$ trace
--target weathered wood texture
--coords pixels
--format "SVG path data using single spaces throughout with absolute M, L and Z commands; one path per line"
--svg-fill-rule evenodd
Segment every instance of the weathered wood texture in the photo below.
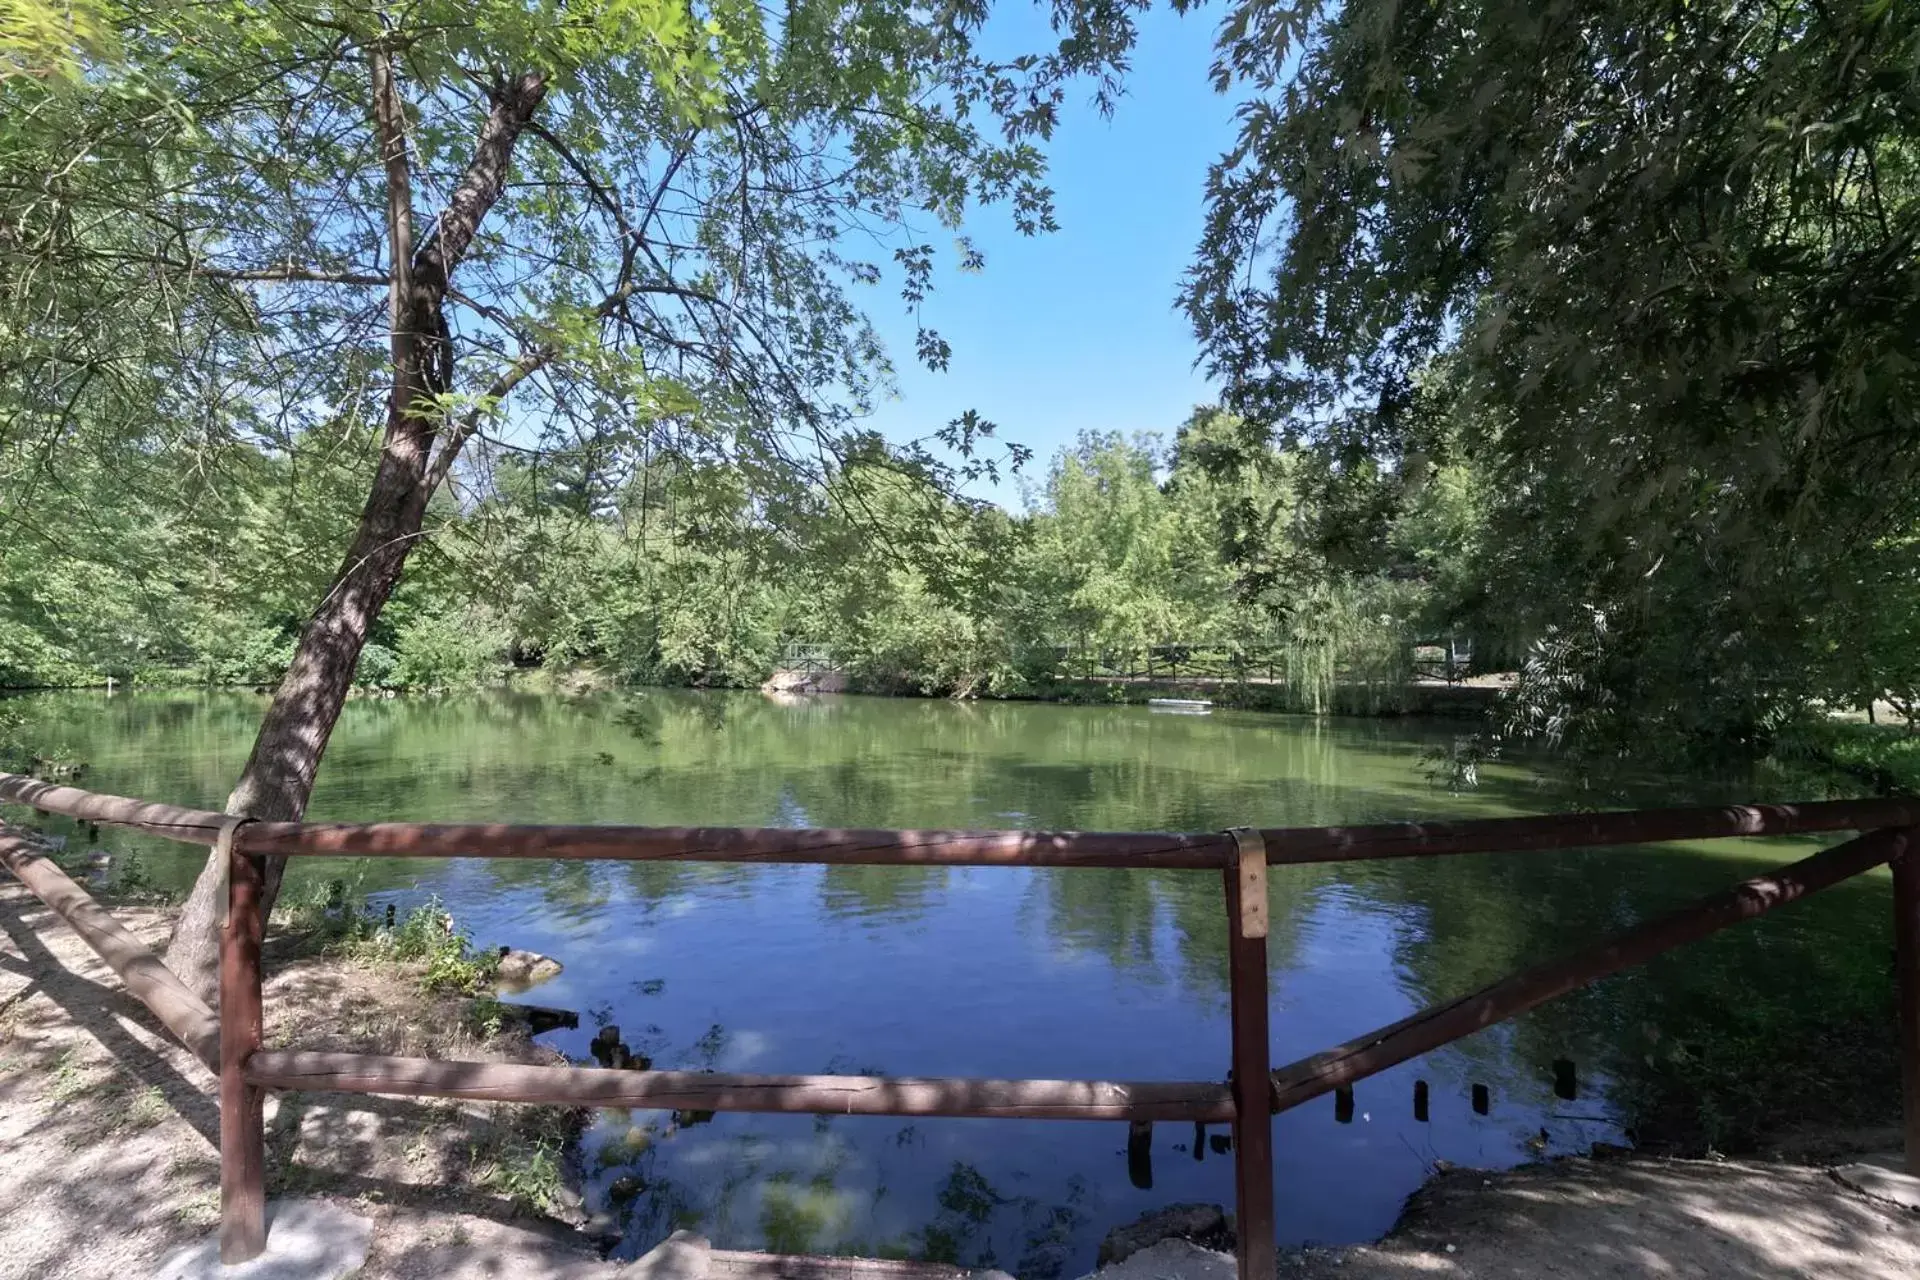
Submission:
M 1235 1109 L 1226 1085 L 1200 1082 L 1123 1082 L 761 1075 L 627 1070 L 448 1061 L 336 1053 L 264 1051 L 252 1055 L 245 1074 L 253 1084 L 278 1089 L 434 1096 L 627 1108 L 830 1114 L 953 1116 L 1098 1120 L 1231 1120 Z
M 979 1274 L 978 1270 L 938 1263 L 887 1259 L 773 1254 L 712 1250 L 702 1273 L 703 1280 L 963 1280 Z
M 1899 1011 L 1905 1159 L 1907 1172 L 1920 1177 L 1920 852 L 1910 850 L 1892 861 L 1895 920 L 1896 989 Z
M 451 857 L 659 860 L 840 865 L 976 865 L 1219 869 L 1227 864 L 1233 844 L 1226 836 L 1122 833 L 621 827 L 609 826 L 513 826 L 494 824 L 325 824 L 255 823 L 243 835 L 245 850 L 272 855 Z
M 1217 833 L 1180 834 L 522 826 L 495 824 L 326 824 L 256 823 L 245 833 L 246 850 L 277 855 L 467 856 L 895 865 L 1023 865 L 1213 869 L 1235 860 L 1232 839 Z M 1603 845 L 1920 825 L 1920 800 L 1861 800 L 1772 805 L 1531 816 L 1458 822 L 1261 830 L 1269 864 L 1559 849 Z
M 1237 937 L 1265 939 L 1269 934 L 1270 910 L 1267 891 L 1266 858 L 1262 833 L 1250 828 L 1236 828 L 1230 834 L 1236 846 L 1231 872 L 1238 877 L 1238 892 L 1229 892 L 1229 925 L 1237 927 Z
M 228 1266 L 254 1259 L 264 1250 L 266 1239 L 264 1181 L 264 1093 L 246 1077 L 247 1060 L 261 1047 L 263 1027 L 260 955 L 262 938 L 264 867 L 259 857 L 233 853 L 230 838 L 215 848 L 229 863 L 228 915 L 223 928 L 220 958 L 220 1097 L 221 1189 L 220 1258 Z
M 0 771 L 0 802 L 27 805 L 42 811 L 93 822 L 134 827 L 154 835 L 209 846 L 216 842 L 223 827 L 230 821 L 225 814 L 183 808 L 116 796 L 99 794 Z
M 1269 914 L 1265 855 L 1260 833 L 1245 828 L 1232 833 L 1236 846 L 1236 864 L 1223 872 L 1228 939 L 1232 1081 L 1235 1116 L 1232 1125 L 1235 1168 L 1237 1280 L 1271 1280 L 1277 1267 L 1270 1064 L 1270 1035 L 1267 940 Z
M 1844 842 L 1767 875 L 1757 877 L 1561 959 L 1547 962 L 1314 1056 L 1278 1069 L 1273 1075 L 1275 1109 L 1290 1108 L 1507 1019 L 1565 993 L 1860 874 L 1897 857 L 1915 842 L 1909 830 L 1884 830 Z
M 466 824 L 314 824 L 258 821 L 243 835 L 243 851 L 266 855 L 468 856 L 891 865 L 1023 865 L 1217 869 L 1234 860 L 1234 843 L 1226 834 L 823 830 Z M 1920 826 L 1920 800 L 1882 799 L 1516 817 L 1466 821 L 1261 830 L 1269 864 L 1558 849 L 1667 841 Z M 133 826 L 157 835 L 208 845 L 216 841 L 225 815 L 103 795 L 0 772 L 0 799 L 87 820 Z
M 1860 831 L 1920 825 L 1920 799 L 1865 799 L 1769 805 L 1658 809 L 1604 813 L 1539 815 L 1451 822 L 1404 823 L 1343 827 L 1263 829 L 1269 865 L 1493 852 L 1514 852 L 1832 831 Z
M 214 1012 L 176 977 L 164 964 L 48 858 L 20 838 L 0 834 L 0 862 L 62 920 L 108 964 L 130 993 L 140 1000 L 163 1026 L 211 1070 L 219 1070 L 219 1028 Z

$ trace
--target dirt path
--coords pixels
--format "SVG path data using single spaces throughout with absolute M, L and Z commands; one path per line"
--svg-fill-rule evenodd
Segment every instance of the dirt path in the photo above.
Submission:
M 86 1280 L 146 1276 L 168 1251 L 209 1236 L 218 1215 L 216 1080 L 125 994 L 98 958 L 21 887 L 0 882 L 0 1280 Z M 1415 1196 L 1396 1231 L 1376 1246 L 1287 1257 L 1279 1275 L 1307 1280 L 1547 1280 L 1562 1277 L 1832 1277 L 1836 1280 L 1912 1280 L 1920 1275 L 1920 1216 L 1859 1195 L 1814 1167 L 1638 1160 L 1569 1160 L 1497 1174 L 1449 1170 Z M 556 1118 L 529 1110 L 392 1099 L 289 1097 L 269 1106 L 270 1191 L 328 1198 L 376 1220 L 374 1243 L 361 1280 L 599 1280 L 618 1271 L 586 1249 L 583 1238 L 530 1208 L 515 1161 L 526 1154 L 529 1130 L 551 1134 Z M 365 1051 L 535 1060 L 542 1051 L 513 1036 L 475 1041 L 452 1003 L 422 997 L 406 976 L 330 960 L 295 964 L 268 983 L 268 1040 Z M 1143 1261 L 1155 1280 L 1202 1280 L 1232 1273 L 1230 1260 L 1186 1246 L 1193 1258 Z M 164 912 L 121 908 L 115 915 L 142 940 L 158 943 L 168 926 Z
M 208 1238 L 218 1221 L 217 1081 L 191 1054 L 171 1041 L 90 949 L 16 882 L 0 873 L 0 1280 L 132 1280 L 149 1275 L 169 1251 Z M 553 1116 L 391 1099 L 292 1096 L 269 1104 L 269 1193 L 322 1197 L 375 1220 L 374 1242 L 360 1280 L 473 1280 L 506 1276 L 582 1280 L 615 1274 L 570 1230 L 547 1219 L 516 1197 L 510 1160 L 522 1149 L 520 1119 L 551 1127 Z M 450 1056 L 523 1058 L 539 1053 L 522 1040 L 465 1041 L 451 1002 L 423 999 L 407 976 L 330 960 L 295 964 L 267 984 L 268 1038 L 373 1052 L 453 1052 Z M 119 907 L 115 917 L 150 946 L 163 940 L 170 918 L 165 912 Z
M 1852 1192 L 1823 1170 L 1785 1165 L 1631 1159 L 1599 1162 L 1576 1158 L 1492 1175 L 1460 1169 L 1439 1176 L 1413 1197 L 1396 1231 L 1378 1245 L 1295 1257 L 1281 1267 L 1281 1276 L 1309 1280 L 1536 1280 L 1607 1277 L 1792 1278 L 1796 1280 L 1912 1280 L 1920 1275 L 1920 1216 Z

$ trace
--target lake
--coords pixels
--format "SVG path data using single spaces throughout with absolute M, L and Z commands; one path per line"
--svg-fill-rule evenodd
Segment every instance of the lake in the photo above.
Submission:
M 553 954 L 567 971 L 525 998 L 583 1011 L 582 1027 L 543 1038 L 583 1061 L 596 1026 L 611 1022 L 661 1069 L 1216 1080 L 1227 1071 L 1225 925 L 1219 877 L 1201 872 L 461 861 L 297 863 L 308 880 L 341 877 L 377 905 L 439 897 L 473 939 Z M 1526 761 L 1486 767 L 1477 790 L 1455 795 L 1431 782 L 1425 758 L 1464 730 L 1458 725 L 1096 707 L 642 691 L 576 699 L 510 694 L 352 702 L 334 735 L 309 815 L 315 818 L 713 825 L 1192 830 L 1495 815 L 1569 808 L 1569 781 Z M 1129 1183 L 1124 1124 L 725 1115 L 679 1129 L 664 1115 L 605 1113 L 586 1137 L 588 1205 L 601 1208 L 615 1179 L 638 1179 L 621 1253 L 630 1256 L 684 1225 L 726 1247 L 923 1255 L 1001 1267 L 1044 1280 L 1086 1272 L 1105 1231 L 1168 1202 L 1232 1202 L 1231 1157 L 1195 1143 L 1191 1126 L 1156 1126 L 1150 1190 Z M 1638 1074 L 1696 1029 L 1725 1024 L 1762 997 L 1877 999 L 1891 944 L 1886 878 L 1879 874 L 1781 911 L 1358 1085 L 1353 1118 L 1341 1124 L 1330 1096 L 1277 1119 L 1276 1213 L 1282 1244 L 1357 1242 L 1382 1235 L 1437 1160 L 1489 1167 L 1620 1140 Z M 1276 868 L 1271 878 L 1274 1061 L 1299 1058 L 1807 851 L 1811 842 L 1766 841 Z M 89 789 L 218 809 L 245 758 L 264 698 L 235 692 L 20 697 L 35 741 L 90 761 Z M 198 868 L 200 851 L 106 831 L 118 874 L 182 891 Z M 1645 804 L 1774 798 L 1760 779 L 1648 779 L 1634 797 Z M 1554 1060 L 1578 1064 L 1578 1098 L 1554 1096 Z M 1431 1082 L 1430 1118 L 1413 1118 L 1414 1080 Z M 1472 1085 L 1489 1086 L 1489 1114 L 1473 1111 Z

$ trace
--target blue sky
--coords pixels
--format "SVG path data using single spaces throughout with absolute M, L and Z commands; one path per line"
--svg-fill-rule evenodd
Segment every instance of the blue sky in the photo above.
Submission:
M 922 318 L 953 347 L 949 370 L 933 374 L 913 360 L 914 321 L 894 298 L 878 292 L 870 302 L 874 320 L 898 367 L 899 398 L 877 405 L 872 424 L 897 441 L 925 436 L 971 407 L 999 426 L 1001 436 L 1034 449 L 1027 476 L 1043 480 L 1050 456 L 1083 430 L 1156 431 L 1169 437 L 1194 405 L 1214 398 L 1210 384 L 1194 366 L 1197 349 L 1189 326 L 1173 308 L 1179 282 L 1199 237 L 1206 169 L 1233 141 L 1232 100 L 1213 93 L 1207 75 L 1217 15 L 1204 10 L 1186 19 L 1157 7 L 1143 16 L 1127 92 L 1110 119 L 1102 119 L 1081 94 L 1071 100 L 1049 149 L 1059 231 L 1029 239 L 1015 230 L 1004 208 L 977 211 L 964 230 L 988 259 L 982 274 L 941 271 Z M 999 486 L 975 485 L 973 493 L 1019 507 L 1020 484 L 1003 479 Z

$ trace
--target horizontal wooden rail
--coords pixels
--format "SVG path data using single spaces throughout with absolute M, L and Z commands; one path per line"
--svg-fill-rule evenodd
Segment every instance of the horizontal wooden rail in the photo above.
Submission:
M 428 1096 L 639 1109 L 832 1114 L 1095 1120 L 1231 1121 L 1235 1111 L 1228 1087 L 1217 1083 L 903 1078 L 809 1075 L 765 1075 L 625 1070 L 451 1061 L 341 1053 L 262 1050 L 251 1055 L 243 1070 L 249 1084 L 266 1088 Z
M 994 865 L 1222 869 L 1234 859 L 1233 842 L 1220 834 L 857 830 L 377 823 L 369 824 L 254 823 L 238 838 L 244 851 L 271 855 L 554 858 L 881 865 Z M 1683 840 L 1782 835 L 1920 825 L 1920 800 L 1885 799 L 1529 816 L 1468 821 L 1262 830 L 1269 864 L 1282 864 L 1497 852 L 1517 852 Z
M 1920 799 L 1894 798 L 1519 816 L 1503 818 L 1333 827 L 1270 829 L 1262 831 L 1270 865 L 1496 852 L 1519 852 L 1693 840 L 1867 830 L 1920 825 Z
M 1233 842 L 1222 835 L 993 831 L 951 831 L 404 824 L 339 824 L 254 823 L 241 834 L 238 845 L 249 854 L 278 855 L 657 860 L 838 865 L 961 865 L 1221 869 L 1227 865 Z
M 0 862 L 103 959 L 131 993 L 151 1011 L 158 1021 L 215 1073 L 219 1070 L 219 1027 L 214 1012 L 176 977 L 151 950 L 142 944 L 44 854 L 20 838 L 0 833 Z
M 1273 1104 L 1276 1111 L 1289 1109 L 1519 1014 L 1556 997 L 1889 862 L 1916 843 L 1916 831 L 1879 830 L 1822 851 L 1777 871 L 1751 879 L 1570 955 L 1537 966 L 1273 1072 Z
M 0 802 L 27 805 L 39 810 L 91 822 L 133 827 L 157 836 L 210 846 L 217 841 L 222 827 L 231 820 L 224 814 L 183 808 L 121 797 L 99 794 L 0 771 Z
M 244 853 L 280 856 L 496 857 L 543 859 L 659 860 L 840 865 L 981 865 L 1221 870 L 1235 862 L 1234 841 L 1222 834 L 664 827 L 572 825 L 257 822 L 240 833 L 237 848 Z M 1455 821 L 1260 830 L 1270 865 L 1570 848 L 1920 826 L 1920 799 L 1893 798 L 1544 815 Z M 10 801 L 84 820 L 130 826 L 160 836 L 206 845 L 215 843 L 227 816 L 88 792 L 0 772 L 0 802 Z
M 625 1269 L 635 1277 L 665 1274 L 688 1280 L 971 1280 L 983 1272 L 969 1267 L 923 1261 L 835 1256 L 816 1256 L 707 1249 L 704 1254 L 704 1265 L 694 1269 L 653 1268 L 649 1263 L 653 1255 L 645 1255 Z

